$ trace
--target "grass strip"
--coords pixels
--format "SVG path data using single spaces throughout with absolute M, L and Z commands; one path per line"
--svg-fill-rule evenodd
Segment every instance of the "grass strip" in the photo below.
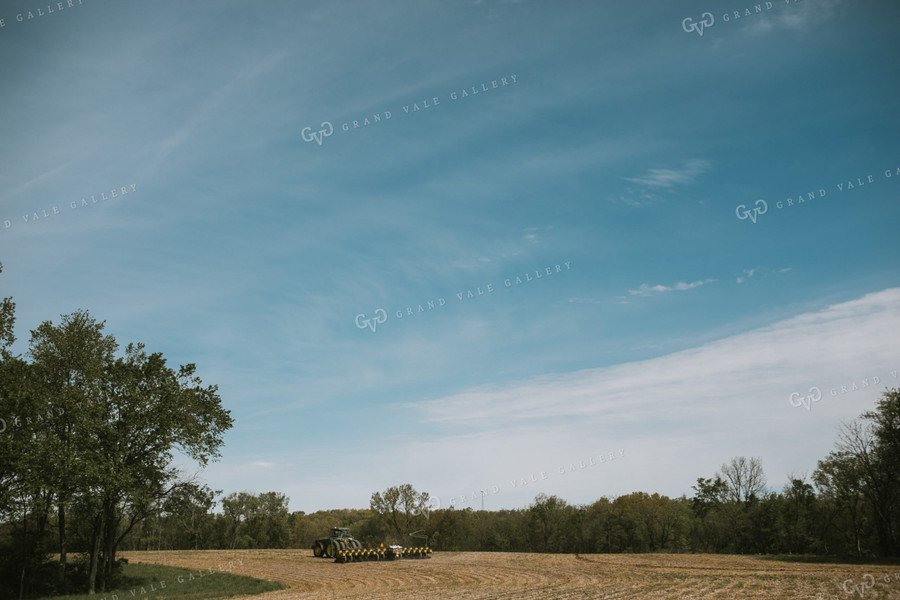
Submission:
M 286 588 L 281 583 L 207 569 L 192 569 L 147 563 L 130 563 L 125 566 L 113 590 L 92 594 L 85 594 L 45 597 L 38 600 L 210 600 L 260 594 Z

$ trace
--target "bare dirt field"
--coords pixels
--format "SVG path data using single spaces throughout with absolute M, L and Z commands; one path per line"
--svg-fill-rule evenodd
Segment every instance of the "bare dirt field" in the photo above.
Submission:
M 316 598 L 416 600 L 423 599 L 639 599 L 653 598 L 692 599 L 900 599 L 900 566 L 879 566 L 791 563 L 762 560 L 749 557 L 710 555 L 553 555 L 505 553 L 435 553 L 432 559 L 342 564 L 313 557 L 311 550 L 241 550 L 219 551 L 128 552 L 121 554 L 133 562 L 148 562 L 185 567 L 208 572 L 222 571 L 279 581 L 290 588 L 251 598 L 262 600 L 295 600 Z

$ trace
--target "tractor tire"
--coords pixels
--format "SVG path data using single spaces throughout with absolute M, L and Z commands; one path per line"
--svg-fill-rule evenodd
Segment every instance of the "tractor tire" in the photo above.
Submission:
M 315 557 L 322 558 L 324 554 L 325 550 L 321 542 L 316 542 L 313 547 L 314 555 Z

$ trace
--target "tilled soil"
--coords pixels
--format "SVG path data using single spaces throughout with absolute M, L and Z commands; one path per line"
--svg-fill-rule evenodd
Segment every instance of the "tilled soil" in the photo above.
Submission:
M 472 599 L 557 599 L 561 600 L 606 599 L 841 599 L 900 599 L 900 566 L 869 566 L 778 562 L 738 556 L 641 554 L 633 555 L 554 555 L 513 553 L 437 552 L 429 559 L 338 564 L 329 559 L 314 559 L 311 550 L 239 550 L 213 551 L 122 552 L 130 561 L 155 563 L 191 568 L 208 575 L 218 572 L 229 572 L 282 582 L 290 588 L 249 598 L 260 600 L 294 600 L 318 598 L 391 600 Z

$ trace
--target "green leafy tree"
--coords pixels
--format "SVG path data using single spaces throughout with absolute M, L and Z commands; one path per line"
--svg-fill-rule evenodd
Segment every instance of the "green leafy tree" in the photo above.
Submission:
M 59 564 L 58 574 L 59 584 L 63 590 L 68 589 L 65 578 L 68 555 L 68 510 L 76 495 L 89 486 L 90 472 L 95 466 L 86 460 L 85 451 L 91 448 L 93 441 L 88 433 L 90 429 L 86 413 L 92 402 L 99 396 L 105 368 L 112 361 L 117 345 L 113 337 L 103 333 L 104 323 L 95 321 L 86 311 L 78 311 L 63 317 L 58 326 L 47 320 L 31 332 L 29 351 L 32 358 L 32 382 L 41 409 L 54 417 L 45 430 L 40 451 L 39 469 L 48 493 L 56 499 Z
M 819 463 L 813 478 L 826 499 L 842 512 L 851 532 L 855 554 L 860 557 L 869 553 L 887 557 L 900 554 L 900 461 L 900 389 L 885 391 L 874 411 L 866 411 L 859 420 L 843 425 L 834 451 Z M 867 523 L 871 521 L 871 535 L 867 535 L 869 528 Z
M 878 543 L 882 556 L 900 556 L 900 388 L 885 392 L 873 411 L 867 411 L 862 416 L 862 420 L 868 428 L 874 443 L 873 454 L 864 461 L 864 468 L 870 500 L 873 506 Z
M 156 502 L 167 496 L 177 487 L 177 472 L 170 467 L 176 449 L 204 466 L 212 459 L 218 458 L 223 435 L 233 422 L 228 411 L 223 408 L 215 386 L 203 386 L 192 363 L 175 370 L 169 367 L 160 353 L 147 354 L 141 345 L 129 344 L 124 355 L 106 368 L 103 393 L 85 409 L 90 418 L 86 433 L 92 440 L 94 466 L 91 483 L 102 506 L 97 516 L 100 525 L 96 529 L 103 545 L 98 554 L 96 547 L 91 551 L 92 569 L 99 559 L 103 568 L 102 583 L 106 583 L 114 570 L 116 547 L 136 524 L 148 516 Z
M 814 533 L 811 527 L 811 521 L 815 516 L 815 492 L 813 486 L 806 482 L 804 478 L 790 477 L 789 483 L 785 485 L 782 493 L 784 510 L 784 521 L 783 526 L 786 539 L 785 544 L 789 553 L 804 553 L 810 548 Z
M 253 541 L 253 548 L 286 548 L 290 539 L 290 515 L 288 507 L 288 498 L 283 494 L 272 491 L 257 495 L 247 522 L 248 534 Z
M 214 491 L 204 484 L 200 485 L 193 482 L 184 482 L 175 486 L 163 503 L 163 509 L 171 521 L 175 523 L 180 533 L 177 540 L 174 544 L 176 548 L 184 548 L 196 550 L 204 547 L 204 533 L 208 530 L 212 517 L 210 513 L 215 503 L 215 498 L 222 490 Z
M 227 526 L 227 542 L 231 550 L 239 547 L 245 547 L 249 538 L 245 536 L 246 524 L 255 508 L 257 501 L 256 497 L 247 492 L 228 494 L 222 501 L 225 522 Z
M 528 511 L 529 530 L 531 537 L 530 542 L 534 550 L 542 552 L 563 551 L 561 547 L 566 545 L 566 526 L 568 504 L 562 499 L 554 495 L 548 496 L 544 494 L 538 494 Z
M 603 497 L 588 506 L 583 526 L 585 538 L 592 541 L 586 552 L 599 552 L 608 553 L 620 551 L 616 530 L 616 522 L 611 498 Z
M 29 364 L 9 351 L 14 342 L 15 304 L 10 296 L 0 300 L 0 524 L 8 524 L 4 529 L 8 535 L 0 537 L 0 597 L 21 598 L 28 592 L 43 559 L 43 546 L 52 497 L 43 485 L 40 456 L 45 453 L 42 445 L 46 423 L 32 385 L 33 369 Z
M 15 304 L 12 297 L 4 297 L 0 303 L 0 358 L 4 358 L 7 354 L 10 347 L 15 341 L 14 331 L 15 317 Z M 0 262 L 0 274 L 4 268 Z
M 700 521 L 694 523 L 695 543 L 698 549 L 709 552 L 718 552 L 723 550 L 727 544 L 728 537 L 725 529 L 726 525 L 723 510 L 727 500 L 727 484 L 717 475 L 713 478 L 698 478 L 696 485 L 691 488 L 695 490 L 695 494 L 690 501 L 691 509 Z
M 116 340 L 103 332 L 104 323 L 95 321 L 86 310 L 63 316 L 59 326 L 45 321 L 32 334 L 30 353 L 33 358 L 34 385 L 41 402 L 56 417 L 47 429 L 42 472 L 48 491 L 56 497 L 60 571 L 63 576 L 68 550 L 68 511 L 74 503 L 90 525 L 88 592 L 106 588 L 116 569 L 116 549 L 124 537 L 153 510 L 154 506 L 174 489 L 178 474 L 170 466 L 176 449 L 205 466 L 209 459 L 217 457 L 223 434 L 233 421 L 223 408 L 215 386 L 203 386 L 192 364 L 172 370 L 160 353 L 147 354 L 142 344 L 127 346 L 124 357 L 115 358 Z
M 395 534 L 398 539 L 403 539 L 409 533 L 422 528 L 427 520 L 430 510 L 430 495 L 426 492 L 417 492 L 411 484 L 404 484 L 399 486 L 390 487 L 383 491 L 373 493 L 370 500 L 370 509 L 383 521 L 390 532 Z

